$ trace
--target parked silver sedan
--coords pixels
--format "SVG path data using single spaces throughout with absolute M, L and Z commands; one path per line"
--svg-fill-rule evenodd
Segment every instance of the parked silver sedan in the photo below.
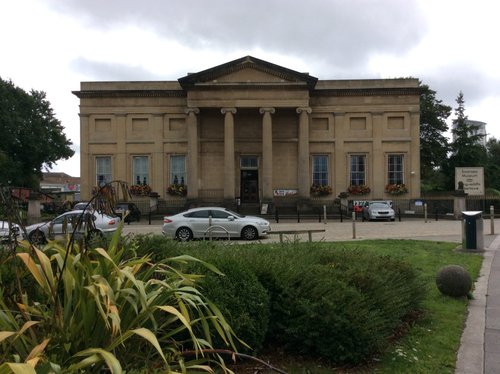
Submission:
M 100 236 L 111 233 L 117 230 L 120 221 L 120 217 L 113 217 L 94 211 L 73 210 L 62 214 L 48 222 L 43 222 L 31 225 L 26 228 L 28 238 L 32 243 L 41 244 L 46 243 L 47 239 L 53 239 L 59 236 L 64 236 L 71 233 L 76 228 L 79 235 L 85 234 L 87 237 L 94 236 Z
M 364 205 L 362 212 L 362 220 L 386 220 L 395 221 L 395 212 L 392 208 L 389 202 L 385 201 L 369 201 Z
M 270 229 L 270 225 L 269 221 L 259 217 L 241 215 L 230 210 L 220 207 L 204 207 L 200 208 L 195 208 L 170 216 L 165 216 L 162 231 L 163 235 L 183 241 L 195 238 L 222 237 L 220 238 L 241 238 L 245 240 L 252 240 L 257 239 L 266 235 Z
M 8 243 L 12 241 L 17 237 L 21 236 L 21 231 L 19 225 L 18 225 L 14 223 L 10 223 L 7 221 L 0 221 L 0 243 Z

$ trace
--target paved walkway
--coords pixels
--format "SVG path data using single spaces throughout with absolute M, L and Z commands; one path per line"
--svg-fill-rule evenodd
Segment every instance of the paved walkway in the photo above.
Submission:
M 484 219 L 483 233 L 485 252 L 480 276 L 475 284 L 474 299 L 470 301 L 468 315 L 457 358 L 455 374 L 500 374 L 500 235 L 491 235 L 492 227 L 490 219 Z M 447 220 L 437 221 L 409 220 L 401 222 L 366 222 L 345 220 L 341 223 L 337 221 L 324 223 L 312 222 L 289 222 L 271 223 L 272 230 L 314 229 L 325 228 L 325 233 L 313 233 L 313 240 L 338 241 L 373 239 L 388 239 L 392 238 L 405 239 L 462 242 L 462 221 Z M 133 223 L 124 227 L 124 234 L 161 234 L 162 221 L 154 221 L 149 226 L 148 222 Z M 278 235 L 271 235 L 262 242 L 274 242 L 279 240 Z M 295 237 L 289 236 L 290 240 L 308 240 L 307 234 Z M 494 220 L 494 232 L 500 232 L 500 220 Z

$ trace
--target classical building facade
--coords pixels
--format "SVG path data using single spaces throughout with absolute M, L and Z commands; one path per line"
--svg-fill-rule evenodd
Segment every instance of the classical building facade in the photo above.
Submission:
M 133 185 L 147 184 L 164 199 L 185 199 L 186 203 L 200 204 L 210 202 L 252 204 L 279 201 L 302 202 L 333 199 L 343 192 L 349 191 L 352 199 L 391 198 L 394 187 L 404 185 L 401 192 L 408 198 L 420 197 L 419 112 L 419 84 L 417 79 L 339 80 L 320 80 L 308 74 L 291 70 L 250 56 L 241 58 L 173 81 L 124 82 L 81 82 L 81 90 L 73 92 L 80 100 L 81 152 L 81 198 L 89 199 L 93 188 L 103 182 L 121 180 Z

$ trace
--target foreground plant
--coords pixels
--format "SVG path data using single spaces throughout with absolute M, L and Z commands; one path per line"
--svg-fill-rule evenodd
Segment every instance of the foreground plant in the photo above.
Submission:
M 190 261 L 199 261 L 189 256 L 180 256 L 155 263 L 147 256 L 139 258 L 124 256 L 126 250 L 119 245 L 121 227 L 111 241 L 107 250 L 99 248 L 81 250 L 75 243 L 66 247 L 52 241 L 41 250 L 26 243 L 16 257 L 22 260 L 26 271 L 20 273 L 32 279 L 31 299 L 23 289 L 18 296 L 6 295 L 0 285 L 0 363 L 0 373 L 35 373 L 50 373 L 97 372 L 106 367 L 113 373 L 120 373 L 124 370 L 152 368 L 168 373 L 196 371 L 213 372 L 212 366 L 220 366 L 224 372 L 228 372 L 220 356 L 208 356 L 204 353 L 212 351 L 211 337 L 214 329 L 227 346 L 233 347 L 233 333 L 219 310 L 198 291 L 196 281 L 198 276 L 180 271 L 180 265 Z M 218 272 L 213 266 L 203 263 L 213 271 Z

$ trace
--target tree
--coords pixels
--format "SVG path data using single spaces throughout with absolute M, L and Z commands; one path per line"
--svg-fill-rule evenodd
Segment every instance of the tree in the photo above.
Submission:
M 495 138 L 490 138 L 487 143 L 486 147 L 487 151 L 487 162 L 485 170 L 485 178 L 487 182 L 487 187 L 495 189 L 500 191 L 500 141 Z
M 75 153 L 70 147 L 73 143 L 66 138 L 60 121 L 56 119 L 44 92 L 32 90 L 28 93 L 15 85 L 10 81 L 5 81 L 0 77 L 0 167 L 2 171 L 0 178 L 0 184 L 37 188 L 42 175 L 41 171 L 43 167 L 51 168 L 56 161 L 69 158 Z
M 430 89 L 428 85 L 421 85 L 420 108 L 420 155 L 422 190 L 428 189 L 432 190 L 441 189 L 445 186 L 440 185 L 439 181 L 443 179 L 440 176 L 444 162 L 446 162 L 449 149 L 448 139 L 445 134 L 448 130 L 447 119 L 450 115 L 452 107 L 442 104 L 442 101 L 436 98 L 436 91 Z
M 482 144 L 484 135 L 476 133 L 474 126 L 469 124 L 465 112 L 465 102 L 463 94 L 461 90 L 456 100 L 458 107 L 454 110 L 456 118 L 452 122 L 452 140 L 450 149 L 451 153 L 448 162 L 447 170 L 448 182 L 448 188 L 455 189 L 454 183 L 455 167 L 469 167 L 484 166 L 486 163 L 486 149 Z

